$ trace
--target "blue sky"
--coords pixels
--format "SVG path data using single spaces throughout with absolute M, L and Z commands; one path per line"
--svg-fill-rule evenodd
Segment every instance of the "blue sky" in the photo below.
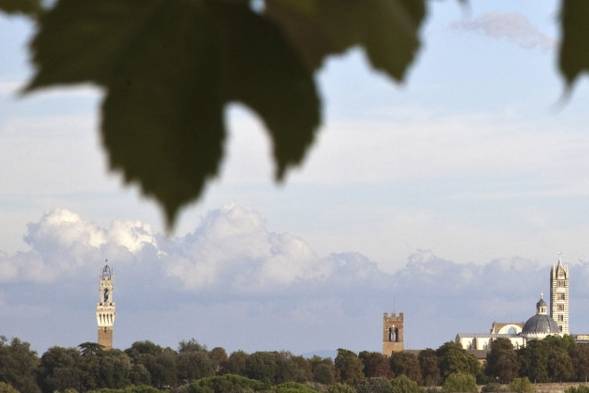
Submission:
M 583 275 L 585 271 L 589 185 L 587 181 L 589 138 L 584 131 L 589 90 L 586 78 L 580 79 L 569 102 L 561 103 L 564 86 L 556 68 L 558 2 L 507 1 L 495 2 L 472 1 L 468 10 L 455 2 L 433 2 L 423 36 L 424 46 L 405 84 L 398 86 L 370 70 L 358 49 L 328 62 L 318 77 L 325 104 L 325 119 L 321 134 L 302 167 L 291 172 L 285 185 L 275 186 L 268 142 L 259 121 L 243 108 L 234 107 L 228 112 L 231 133 L 221 176 L 209 185 L 205 198 L 182 213 L 174 238 L 157 244 L 156 250 L 187 242 L 183 235 L 205 230 L 208 217 L 222 217 L 235 206 L 258 217 L 262 223 L 247 232 L 287 234 L 301 240 L 312 257 L 301 258 L 288 251 L 275 268 L 300 280 L 316 280 L 313 271 L 286 268 L 319 260 L 337 266 L 362 254 L 358 269 L 367 273 L 367 283 L 357 283 L 357 302 L 370 302 L 371 307 L 356 307 L 334 282 L 348 274 L 334 268 L 320 285 L 314 302 L 271 285 L 261 294 L 235 292 L 246 304 L 220 296 L 213 287 L 204 295 L 200 286 L 171 290 L 179 279 L 174 269 L 228 263 L 209 256 L 197 258 L 201 249 L 172 253 L 159 293 L 163 302 L 178 304 L 178 311 L 166 310 L 168 320 L 179 320 L 163 329 L 137 328 L 160 310 L 141 303 L 139 294 L 121 289 L 120 307 L 134 316 L 121 319 L 120 344 L 147 337 L 170 345 L 190 335 L 204 340 L 207 344 L 249 349 L 280 347 L 300 352 L 341 347 L 378 349 L 381 312 L 402 306 L 414 328 L 406 334 L 412 347 L 439 345 L 460 330 L 486 330 L 493 319 L 525 319 L 532 311 L 538 293 L 547 283 L 547 269 L 558 251 Z M 88 286 L 109 248 L 137 235 L 136 226 L 127 226 L 98 245 L 91 243 L 78 224 L 111 233 L 112 222 L 139 222 L 150 227 L 149 237 L 161 238 L 163 220 L 155 203 L 140 197 L 136 187 L 124 188 L 118 175 L 108 173 L 96 128 L 100 93 L 90 87 L 59 89 L 19 99 L 13 93 L 30 75 L 25 48 L 32 26 L 18 18 L 0 18 L 0 168 L 0 265 L 7 270 L 0 274 L 0 324 L 8 335 L 21 335 L 41 348 L 51 344 L 73 345 L 92 337 L 94 291 L 78 298 L 72 294 Z M 412 277 L 426 292 L 419 300 L 401 287 L 395 289 L 395 278 L 407 273 L 416 254 L 430 267 L 449 262 L 452 269 L 438 271 L 440 281 L 457 269 L 465 274 L 463 291 L 441 300 L 445 289 Z M 523 261 L 524 274 L 512 266 L 504 272 L 542 278 L 525 282 L 525 289 L 511 292 L 502 288 L 478 295 L 466 305 L 462 303 L 473 287 L 487 284 L 484 276 L 471 273 L 498 261 Z M 121 273 L 147 283 L 160 256 L 127 250 L 121 258 Z M 42 270 L 51 267 L 67 276 L 69 289 L 57 278 L 43 282 L 22 272 L 9 273 L 16 263 Z M 62 208 L 77 214 L 76 229 L 66 229 L 58 222 L 47 223 L 47 213 Z M 217 280 L 229 283 L 249 269 L 247 264 L 234 263 Z M 224 331 L 227 312 L 239 316 L 239 339 Z M 63 320 L 80 319 L 80 333 L 62 332 Z M 435 316 L 445 318 L 434 336 L 422 326 Z M 390 275 L 390 287 L 371 282 L 374 271 Z M 589 318 L 571 316 L 575 329 L 589 331 Z M 246 244 L 230 259 L 247 261 L 253 249 Z M 30 229 L 45 223 L 52 230 L 31 239 Z M 47 293 L 55 294 L 63 304 L 48 301 Z M 212 243 L 227 248 L 225 235 Z M 51 320 L 52 334 L 39 327 Z M 310 340 L 304 330 L 312 328 L 317 339 Z M 335 324 L 341 333 L 330 339 Z M 342 255 L 340 262 L 333 262 L 333 254 Z M 488 307 L 496 298 L 501 307 Z M 410 307 L 425 309 L 412 315 Z M 275 331 L 289 332 L 288 340 Z M 205 318 L 185 316 L 195 312 Z M 194 275 L 207 274 L 196 268 Z

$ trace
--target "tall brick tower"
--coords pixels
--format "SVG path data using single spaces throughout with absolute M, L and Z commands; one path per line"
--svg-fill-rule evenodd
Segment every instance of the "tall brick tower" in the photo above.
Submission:
M 383 318 L 383 355 L 389 356 L 394 352 L 402 352 L 404 349 L 404 313 L 397 314 L 395 313 L 384 313 Z
M 569 273 L 568 266 L 562 264 L 559 256 L 557 263 L 551 268 L 550 277 L 550 316 L 555 320 L 563 334 L 569 334 Z
M 100 276 L 99 291 L 99 300 L 96 309 L 96 315 L 98 330 L 98 344 L 104 347 L 104 349 L 112 349 L 113 343 L 113 333 L 116 314 L 116 307 L 113 301 L 113 287 L 112 272 L 107 260 Z

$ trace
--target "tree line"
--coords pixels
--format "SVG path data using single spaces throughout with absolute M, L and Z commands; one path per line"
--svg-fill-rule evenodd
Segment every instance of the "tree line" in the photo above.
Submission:
M 501 338 L 492 343 L 484 366 L 470 353 L 454 342 L 448 342 L 436 349 L 427 349 L 417 352 L 393 353 L 389 358 L 378 352 L 363 351 L 358 354 L 345 349 L 338 349 L 335 359 L 316 356 L 307 358 L 283 351 L 264 351 L 249 353 L 240 350 L 229 354 L 223 347 L 208 349 L 193 339 L 180 342 L 177 349 L 161 346 L 149 341 L 137 341 L 125 350 L 104 350 L 96 343 L 83 343 L 74 348 L 52 347 L 39 357 L 29 344 L 16 338 L 9 340 L 0 336 L 0 393 L 68 393 L 98 391 L 105 393 L 155 393 L 163 389 L 177 393 L 212 393 L 261 391 L 277 393 L 316 392 L 341 393 L 420 393 L 423 387 L 443 385 L 455 392 L 458 386 L 520 382 L 521 378 L 536 382 L 588 381 L 589 373 L 589 345 L 576 343 L 570 336 L 528 342 L 526 348 L 514 349 L 509 340 Z

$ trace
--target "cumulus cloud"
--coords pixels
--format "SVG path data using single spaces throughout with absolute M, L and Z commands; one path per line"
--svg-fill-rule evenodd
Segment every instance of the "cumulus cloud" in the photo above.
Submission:
M 452 26 L 454 29 L 472 32 L 478 32 L 495 39 L 501 39 L 509 41 L 523 48 L 530 49 L 534 48 L 548 50 L 554 48 L 554 40 L 542 32 L 537 28 L 523 15 L 516 13 L 505 13 L 489 12 L 483 14 L 476 18 L 472 19 L 467 19 L 453 23 Z
M 30 247 L 30 251 L 17 253 L 13 255 L 0 254 L 0 280 L 5 282 L 16 281 L 53 282 L 59 277 L 97 266 L 111 251 L 118 256 L 123 249 L 130 254 L 134 254 L 148 244 L 155 245 L 155 238 L 148 225 L 138 222 L 114 221 L 109 228 L 102 228 L 81 218 L 78 214 L 66 209 L 56 209 L 44 215 L 39 222 L 28 224 L 24 240 Z M 127 260 L 126 256 L 123 261 Z
M 56 209 L 43 216 L 39 222 L 29 224 L 24 239 L 31 249 L 11 256 L 0 254 L 0 281 L 24 281 L 53 282 L 65 274 L 77 274 L 88 271 L 90 267 L 95 268 L 106 258 L 113 260 L 114 265 L 122 268 L 131 263 L 140 263 L 145 270 L 156 270 L 161 274 L 180 283 L 184 289 L 200 291 L 215 291 L 221 289 L 227 293 L 261 292 L 282 288 L 305 286 L 316 286 L 327 281 L 345 283 L 354 280 L 360 281 L 380 276 L 380 272 L 372 261 L 358 254 L 339 253 L 324 257 L 318 257 L 309 244 L 299 237 L 286 233 L 273 232 L 268 229 L 264 220 L 257 212 L 237 205 L 229 205 L 223 208 L 209 212 L 194 231 L 182 237 L 167 238 L 153 232 L 150 226 L 139 221 L 115 221 L 106 229 L 83 219 L 77 214 L 65 209 Z

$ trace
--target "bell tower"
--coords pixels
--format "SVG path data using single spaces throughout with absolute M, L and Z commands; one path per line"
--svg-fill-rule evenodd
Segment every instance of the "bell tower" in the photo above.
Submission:
M 402 352 L 404 349 L 404 313 L 395 314 L 397 313 L 384 313 L 383 318 L 383 355 L 389 356 L 394 352 Z
M 555 320 L 563 334 L 569 334 L 569 271 L 568 266 L 562 264 L 560 257 L 559 257 L 556 264 L 551 268 L 550 277 L 550 316 Z
M 116 308 L 113 299 L 113 288 L 112 271 L 107 260 L 100 276 L 99 287 L 99 298 L 96 309 L 96 315 L 98 330 L 98 344 L 107 350 L 112 349 L 113 339 L 113 332 L 116 313 Z

